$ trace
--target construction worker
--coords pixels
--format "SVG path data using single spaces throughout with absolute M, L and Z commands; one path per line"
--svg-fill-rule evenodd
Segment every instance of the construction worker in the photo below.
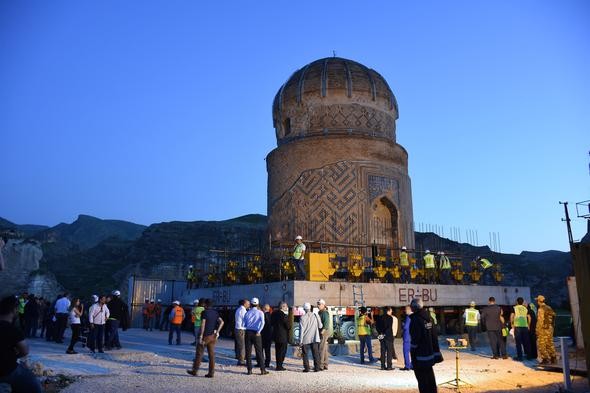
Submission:
M 556 354 L 553 341 L 554 325 L 556 314 L 552 308 L 545 303 L 545 297 L 542 295 L 538 295 L 536 299 L 538 306 L 536 330 L 537 340 L 537 349 L 541 365 L 544 364 L 556 363 Z
M 148 314 L 147 313 L 148 319 L 148 329 L 149 331 L 153 331 L 155 318 L 155 300 L 151 298 L 149 305 L 147 306 Z
M 200 336 L 201 322 L 201 315 L 204 310 L 204 300 L 195 299 L 193 303 L 194 305 L 191 314 L 191 319 L 194 327 L 193 332 L 194 330 L 195 341 L 190 345 L 197 345 Z
M 440 282 L 443 284 L 448 285 L 450 284 L 451 274 L 451 264 L 449 259 L 442 250 L 439 254 L 439 260 L 440 278 Z
M 431 251 L 427 249 L 423 258 L 424 262 L 425 272 L 425 282 L 428 283 L 433 284 L 435 283 L 436 275 L 436 270 L 435 257 L 429 252 Z
M 475 308 L 476 304 L 473 300 L 470 303 L 470 307 L 466 309 L 463 315 L 465 325 L 468 335 L 470 346 L 471 351 L 475 351 L 476 349 L 477 334 L 480 321 L 481 317 L 479 311 Z
M 158 329 L 160 329 L 161 320 L 162 314 L 162 301 L 161 299 L 157 299 L 157 303 L 156 303 L 154 308 L 155 320 L 155 327 Z
M 189 265 L 186 277 L 187 283 L 187 289 L 192 289 L 195 278 L 195 273 L 193 267 L 193 265 Z
M 493 281 L 492 273 L 492 269 L 490 268 L 494 265 L 486 258 L 477 257 L 482 270 L 481 282 L 485 285 L 489 285 L 490 284 L 490 280 Z
M 149 302 L 149 298 L 144 298 L 144 303 L 142 307 L 143 325 L 143 329 L 147 331 L 149 328 L 149 321 L 150 323 L 149 316 L 149 307 L 150 303 Z
M 517 304 L 513 307 L 514 311 L 511 313 L 510 320 L 513 331 L 516 344 L 517 355 L 513 360 L 523 361 L 523 349 L 526 356 L 530 359 L 530 344 L 529 331 L 531 319 L 527 309 L 524 305 L 524 300 L 521 296 L 517 298 Z
M 181 345 L 181 327 L 185 317 L 184 309 L 180 306 L 180 302 L 176 299 L 173 303 L 174 308 L 172 310 L 169 317 L 170 325 L 168 340 L 168 344 L 172 346 L 172 340 L 174 332 L 176 332 L 176 345 Z
M 21 295 L 18 299 L 18 305 L 17 309 L 18 315 L 19 327 L 22 331 L 24 334 L 25 330 L 25 308 L 27 301 L 28 297 L 28 293 L 25 292 L 25 293 Z
M 403 246 L 400 253 L 401 278 L 401 282 L 405 283 L 409 283 L 410 277 L 410 269 L 409 256 L 407 252 L 407 247 Z
M 306 248 L 305 244 L 303 242 L 302 236 L 298 235 L 295 239 L 295 245 L 293 249 L 292 258 L 293 256 L 293 262 L 298 274 L 298 278 L 303 279 L 305 278 L 305 265 L 304 260 Z

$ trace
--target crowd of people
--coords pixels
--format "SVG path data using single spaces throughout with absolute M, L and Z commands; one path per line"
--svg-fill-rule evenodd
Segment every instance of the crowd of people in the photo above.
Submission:
M 76 343 L 82 343 L 88 347 L 92 353 L 97 351 L 102 353 L 106 350 L 121 349 L 118 331 L 120 327 L 125 331 L 129 326 L 129 314 L 127 304 L 120 299 L 121 291 L 115 290 L 111 295 L 91 296 L 91 302 L 85 305 L 80 298 L 71 298 L 67 292 L 59 295 L 53 302 L 33 294 L 24 293 L 17 298 L 16 325 L 26 338 L 34 339 L 39 338 L 59 344 L 64 344 L 65 333 L 69 324 L 72 333 L 66 350 L 66 354 L 76 354 L 75 347 Z
M 64 334 L 69 323 L 72 333 L 66 353 L 75 354 L 75 345 L 79 342 L 85 343 L 91 353 L 121 348 L 118 330 L 129 328 L 129 312 L 118 291 L 113 291 L 111 295 L 92 296 L 91 304 L 84 305 L 79 298 L 70 299 L 69 293 L 60 294 L 52 303 L 28 294 L 4 298 L 0 303 L 0 333 L 1 339 L 0 383 L 11 383 L 14 392 L 23 391 L 36 392 L 35 378 L 30 372 L 17 364 L 16 359 L 29 353 L 25 338 L 42 338 L 60 344 L 64 344 Z M 261 375 L 268 375 L 272 360 L 272 347 L 274 343 L 274 371 L 285 371 L 284 362 L 290 342 L 294 345 L 295 354 L 302 359 L 303 372 L 321 372 L 329 369 L 329 338 L 333 336 L 333 320 L 324 300 L 320 299 L 314 304 L 305 303 L 299 316 L 298 332 L 293 343 L 291 335 L 296 309 L 281 301 L 273 311 L 269 304 L 262 305 L 257 297 L 241 300 L 234 314 L 234 348 L 237 365 L 244 366 L 246 374 L 252 374 L 254 368 L 259 368 Z M 403 341 L 403 367 L 397 366 L 402 371 L 413 370 L 421 392 L 436 392 L 436 382 L 433 366 L 442 360 L 438 342 L 438 323 L 434 310 L 425 308 L 421 300 L 413 299 L 409 305 L 403 308 L 399 322 L 392 307 L 371 310 L 360 306 L 355 322 L 360 345 L 360 364 L 380 362 L 381 370 L 392 371 L 397 360 L 394 343 L 399 332 Z M 486 307 L 478 309 L 474 301 L 464 310 L 463 321 L 471 350 L 477 350 L 479 332 L 485 329 L 494 359 L 507 359 L 506 340 L 509 335 L 514 337 L 516 344 L 515 360 L 533 359 L 539 357 L 541 363 L 556 362 L 556 356 L 552 338 L 556 314 L 541 295 L 535 298 L 539 308 L 519 297 L 509 314 L 490 297 Z M 181 327 L 186 320 L 190 321 L 195 338 L 193 343 L 196 347 L 192 368 L 186 373 L 197 376 L 206 348 L 208 355 L 208 371 L 205 377 L 213 378 L 215 371 L 215 347 L 225 322 L 210 299 L 197 299 L 189 314 L 176 300 L 162 311 L 161 301 L 155 302 L 147 299 L 143 310 L 145 330 L 168 329 L 168 345 L 181 344 Z M 373 338 L 378 338 L 381 356 L 373 356 Z M 253 366 L 252 348 L 257 361 Z

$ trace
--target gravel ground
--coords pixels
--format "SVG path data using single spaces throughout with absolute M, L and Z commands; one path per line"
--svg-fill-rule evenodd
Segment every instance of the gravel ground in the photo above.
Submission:
M 358 355 L 331 357 L 328 372 L 303 374 L 301 360 L 291 357 L 286 360 L 286 372 L 275 372 L 271 366 L 270 375 L 262 376 L 254 369 L 254 375 L 248 376 L 244 367 L 237 367 L 233 358 L 233 341 L 222 339 L 217 346 L 217 365 L 215 378 L 193 377 L 186 374 L 194 354 L 194 347 L 184 344 L 180 346 L 168 346 L 166 332 L 150 332 L 134 329 L 122 334 L 123 350 L 94 355 L 82 348 L 76 348 L 80 353 L 76 355 L 65 355 L 65 345 L 49 343 L 43 340 L 30 340 L 32 362 L 39 362 L 52 373 L 77 377 L 77 381 L 63 390 L 64 393 L 90 392 L 163 392 L 276 392 L 413 392 L 418 391 L 414 373 L 398 370 L 404 365 L 397 363 L 395 371 L 381 371 L 378 364 L 360 365 Z M 488 347 L 474 352 L 461 353 L 461 377 L 476 387 L 460 390 L 470 392 L 557 392 L 563 382 L 561 373 L 536 370 L 534 361 L 518 362 L 511 360 L 491 360 Z M 443 350 L 445 361 L 434 367 L 438 383 L 454 378 L 455 363 L 454 352 Z M 590 390 L 585 379 L 577 377 L 574 381 L 575 392 L 586 392 Z M 401 340 L 396 340 L 396 352 L 401 359 Z M 187 333 L 184 337 L 186 343 L 193 341 Z M 206 362 L 202 367 L 200 375 L 206 374 Z M 440 392 L 450 392 L 455 390 L 441 387 Z

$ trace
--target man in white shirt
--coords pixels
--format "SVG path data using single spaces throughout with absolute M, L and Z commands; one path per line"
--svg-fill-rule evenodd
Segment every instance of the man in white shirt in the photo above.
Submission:
M 67 325 L 68 318 L 69 314 L 69 310 L 71 303 L 68 297 L 69 293 L 65 293 L 59 298 L 58 298 L 54 306 L 56 315 L 56 330 L 55 339 L 56 343 L 63 343 L 64 335 Z
M 103 348 L 104 329 L 106 322 L 110 315 L 109 309 L 106 304 L 106 297 L 102 294 L 99 299 L 95 296 L 93 296 L 93 300 L 99 300 L 90 307 L 89 314 L 89 321 L 91 330 L 87 345 L 91 352 L 91 353 L 95 353 L 95 349 L 98 348 L 98 353 L 104 353 Z
M 250 307 L 250 302 L 246 299 L 242 299 L 244 300 L 240 300 L 239 305 L 235 313 L 235 328 L 234 332 L 235 344 L 235 356 L 238 361 L 237 365 L 246 365 L 245 360 L 245 336 L 246 328 L 244 322 L 244 317 L 248 308 Z

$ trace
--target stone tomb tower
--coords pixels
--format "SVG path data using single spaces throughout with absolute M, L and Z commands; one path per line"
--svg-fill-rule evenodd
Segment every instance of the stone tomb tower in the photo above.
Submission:
M 333 57 L 314 61 L 295 72 L 280 88 L 273 102 L 273 119 L 278 146 L 267 155 L 269 229 L 271 240 L 292 241 L 298 233 L 308 241 L 317 241 L 366 245 L 375 244 L 383 248 L 396 250 L 403 246 L 414 247 L 413 217 L 410 179 L 408 175 L 408 155 L 405 149 L 396 142 L 396 123 L 398 108 L 394 94 L 383 77 L 377 72 L 351 60 Z

